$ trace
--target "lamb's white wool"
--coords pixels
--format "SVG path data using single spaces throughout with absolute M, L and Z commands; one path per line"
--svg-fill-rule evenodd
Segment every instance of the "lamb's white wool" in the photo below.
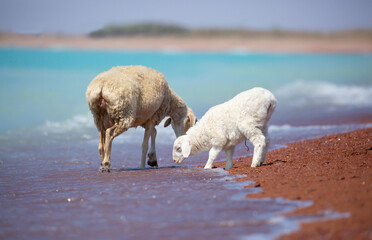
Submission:
M 165 127 L 171 123 L 177 137 L 186 132 L 189 128 L 195 124 L 196 119 L 191 109 L 187 107 L 186 103 L 169 87 L 164 75 L 157 71 L 143 66 L 122 66 L 113 68 L 96 76 L 89 85 L 86 92 L 86 99 L 94 118 L 95 124 L 99 132 L 99 151 L 101 159 L 101 171 L 109 171 L 110 167 L 111 146 L 114 138 L 132 127 L 141 126 L 145 128 L 144 138 L 142 148 L 141 168 L 145 168 L 145 162 L 148 149 L 148 142 L 151 135 L 151 145 L 148 164 L 151 166 L 157 166 L 157 162 L 155 148 L 156 131 L 155 126 L 159 124 L 165 116 L 171 117 L 165 123 Z
M 259 166 L 264 162 L 269 142 L 268 135 L 268 122 L 276 107 L 277 101 L 271 92 L 262 88 L 253 88 L 239 94 L 232 99 L 224 103 L 211 108 L 207 112 L 196 125 L 188 130 L 186 134 L 176 139 L 173 148 L 173 158 L 175 162 L 180 163 L 190 155 L 195 155 L 204 152 L 209 151 L 209 158 L 205 166 L 206 169 L 211 168 L 214 160 L 223 149 L 226 153 L 226 169 L 232 168 L 232 157 L 235 146 L 245 140 L 251 141 L 254 146 L 254 152 L 251 167 L 255 167 Z

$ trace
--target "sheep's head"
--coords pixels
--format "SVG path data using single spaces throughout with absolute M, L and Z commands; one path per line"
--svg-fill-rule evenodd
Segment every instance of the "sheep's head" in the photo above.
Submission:
M 165 121 L 164 126 L 165 127 L 169 126 L 171 124 L 174 131 L 176 135 L 176 137 L 178 137 L 186 134 L 187 130 L 195 125 L 197 121 L 197 119 L 193 112 L 190 108 L 187 108 L 187 114 L 183 116 L 171 118 L 169 118 Z
M 178 137 L 175 141 L 173 147 L 173 161 L 180 164 L 186 158 L 190 156 L 191 150 L 191 146 L 189 138 L 187 135 L 185 135 Z

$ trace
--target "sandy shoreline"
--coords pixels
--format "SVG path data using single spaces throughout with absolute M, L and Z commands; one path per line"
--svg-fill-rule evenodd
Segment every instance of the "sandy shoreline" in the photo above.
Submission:
M 234 169 L 229 170 L 230 174 L 244 174 L 248 176 L 237 181 L 252 180 L 256 182 L 254 186 L 262 188 L 263 192 L 256 194 L 248 195 L 252 198 L 281 197 L 292 200 L 313 200 L 313 206 L 297 210 L 289 215 L 322 215 L 328 210 L 352 214 L 349 218 L 319 222 L 303 223 L 300 230 L 289 235 L 283 236 L 279 239 L 372 239 L 372 127 L 347 133 L 289 144 L 287 148 L 274 150 L 268 153 L 264 166 L 259 168 L 250 168 L 251 157 L 234 159 Z M 225 162 L 218 162 L 215 166 L 224 167 Z
M 51 48 L 91 49 L 102 50 L 127 50 L 150 51 L 186 51 L 209 52 L 217 51 L 220 52 L 237 52 L 235 53 L 247 52 L 310 53 L 372 53 L 372 39 L 360 37 L 326 38 L 285 37 L 275 37 L 277 38 L 259 36 L 255 37 L 232 36 L 204 37 L 197 36 L 181 37 L 174 36 L 144 37 L 139 36 L 131 37 L 101 38 L 92 38 L 85 36 L 68 36 L 46 35 L 34 35 L 4 33 L 0 35 L 0 47 L 22 47 L 46 49 Z

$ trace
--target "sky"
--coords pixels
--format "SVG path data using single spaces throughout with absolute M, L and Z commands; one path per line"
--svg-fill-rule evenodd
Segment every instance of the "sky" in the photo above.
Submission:
M 85 34 L 113 23 L 126 24 L 144 22 L 153 22 L 175 24 L 194 29 L 201 28 L 243 28 L 259 30 L 269 30 L 275 28 L 287 30 L 318 31 L 325 32 L 356 29 L 372 29 L 372 0 L 146 0 L 25 0 L 0 0 L 0 32 L 9 31 L 20 33 L 42 33 Z

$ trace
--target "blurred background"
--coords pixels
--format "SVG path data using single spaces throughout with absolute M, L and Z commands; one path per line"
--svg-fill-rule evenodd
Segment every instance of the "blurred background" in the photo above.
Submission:
M 98 1 L 0 0 L 0 109 L 1 121 L 0 132 L 4 133 L 15 129 L 44 128 L 52 127 L 56 132 L 63 128 L 71 129 L 89 126 L 94 128 L 84 96 L 86 87 L 97 74 L 119 65 L 146 65 L 164 73 L 171 87 L 191 106 L 200 118 L 209 107 L 228 100 L 241 91 L 258 86 L 272 90 L 279 100 L 279 106 L 272 123 L 279 124 L 301 125 L 364 122 L 371 120 L 372 104 L 369 100 L 372 91 L 372 1 L 333 0 L 300 2 L 293 0 L 245 1 L 241 0 L 225 1 L 173 1 L 169 0 L 151 1 L 126 1 L 112 0 Z
M 370 30 L 372 26 L 372 18 L 371 14 L 372 2 L 363 0 L 333 0 L 302 2 L 294 0 L 283 0 L 279 1 L 269 0 L 264 2 L 256 0 L 247 1 L 241 0 L 235 0 L 229 1 L 225 0 L 217 1 L 207 0 L 201 1 L 191 0 L 187 1 L 183 0 L 177 1 L 167 0 L 151 1 L 137 0 L 139 1 L 111 0 L 103 1 L 99 0 L 59 1 L 37 0 L 33 1 L 21 0 L 0 0 L 0 30 L 21 33 L 39 34 L 43 33 L 76 34 L 88 34 L 110 24 L 129 24 L 145 22 L 154 22 L 181 26 L 192 29 L 233 29 L 256 30 L 281 30 L 316 32 L 330 32 L 361 29 Z

